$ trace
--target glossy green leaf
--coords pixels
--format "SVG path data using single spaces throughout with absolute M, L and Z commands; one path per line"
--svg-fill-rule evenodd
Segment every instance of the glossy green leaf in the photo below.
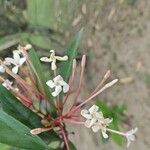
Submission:
M 26 107 L 21 103 L 20 103 L 18 99 L 13 95 L 5 88 L 1 85 L 0 86 L 0 100 L 2 107 L 5 112 L 21 122 L 22 123 L 32 129 L 33 128 L 35 128 L 42 127 L 41 120 L 42 119 L 38 116 L 28 108 Z M 59 138 L 55 132 L 53 131 L 49 132 L 47 132 L 39 135 L 45 140 L 51 141 L 55 140 L 59 140 Z
M 40 118 L 28 108 L 21 104 L 17 98 L 13 95 L 5 88 L 1 85 L 0 86 L 0 100 L 3 110 L 8 114 L 12 116 L 27 126 L 31 128 L 36 127 L 39 125 L 41 125 L 40 120 Z
M 43 150 L 48 150 L 50 149 L 39 137 L 35 135 L 31 135 L 30 133 L 30 129 L 29 128 L 18 121 L 4 112 L 0 110 L 0 143 L 2 143 L 10 145 L 16 147 L 23 148 L 31 150 L 36 150 L 34 149 Z
M 63 77 L 65 81 L 68 81 L 71 71 L 73 59 L 76 58 L 77 54 L 77 50 L 79 46 L 81 39 L 83 31 L 83 29 L 81 29 L 75 36 L 72 41 L 70 45 L 65 54 L 68 56 L 68 61 L 65 61 L 61 63 L 60 68 L 60 73 L 62 77 Z

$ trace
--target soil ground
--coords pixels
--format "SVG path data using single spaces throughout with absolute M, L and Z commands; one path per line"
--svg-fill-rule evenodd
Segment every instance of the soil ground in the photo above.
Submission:
M 76 14 L 76 18 L 72 24 L 72 30 L 73 32 L 84 26 L 85 30 L 84 37 L 80 51 L 84 53 L 88 54 L 88 61 L 86 71 L 84 88 L 86 92 L 80 96 L 83 97 L 89 93 L 102 77 L 103 74 L 108 68 L 112 70 L 112 78 L 119 78 L 120 82 L 116 85 L 99 96 L 98 99 L 104 99 L 109 103 L 122 104 L 126 104 L 128 108 L 127 115 L 129 116 L 130 126 L 124 125 L 122 129 L 126 131 L 136 126 L 140 129 L 137 134 L 137 140 L 133 143 L 129 149 L 136 150 L 150 150 L 150 130 L 149 126 L 150 120 L 150 68 L 150 0 L 127 0 L 114 1 L 110 0 L 92 0 L 94 1 L 88 0 L 83 3 L 78 7 L 82 9 Z M 70 135 L 70 137 L 77 146 L 77 150 L 107 150 L 105 149 L 117 150 L 126 149 L 126 147 L 122 148 L 115 145 L 111 140 L 107 144 L 103 144 L 100 142 L 99 134 L 95 134 L 90 130 L 80 126 L 69 126 L 70 131 L 75 131 L 75 135 Z

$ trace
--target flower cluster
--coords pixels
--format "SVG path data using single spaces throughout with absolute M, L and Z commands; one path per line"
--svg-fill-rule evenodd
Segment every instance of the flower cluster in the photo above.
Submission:
M 106 133 L 106 127 L 109 126 L 109 125 L 112 121 L 112 119 L 107 118 L 105 119 L 102 112 L 100 111 L 99 113 L 99 107 L 95 105 L 94 105 L 88 110 L 84 109 L 81 111 L 81 115 L 87 119 L 85 123 L 85 126 L 88 128 L 92 127 L 93 132 L 98 132 L 96 131 L 101 130 L 102 132 L 102 134 L 104 138 L 108 138 L 108 135 Z
M 127 147 L 129 147 L 132 141 L 135 141 L 135 133 L 137 132 L 138 128 L 133 129 L 125 133 L 113 130 L 108 128 L 110 123 L 114 120 L 113 119 L 105 118 L 104 117 L 102 112 L 100 110 L 99 112 L 99 107 L 95 105 L 94 105 L 88 110 L 84 109 L 81 111 L 81 115 L 85 118 L 86 118 L 86 120 L 84 124 L 87 128 L 92 128 L 93 132 L 98 132 L 96 131 L 101 130 L 102 134 L 104 138 L 108 138 L 108 134 L 106 133 L 107 131 L 121 135 L 125 137 L 126 137 L 127 141 Z
M 80 110 L 83 106 L 91 101 L 98 95 L 119 81 L 115 79 L 105 84 L 106 80 L 110 77 L 110 69 L 106 72 L 102 80 L 87 98 L 83 99 L 83 101 L 78 105 L 77 100 L 80 94 L 83 80 L 86 61 L 86 55 L 82 55 L 81 66 L 80 64 L 81 70 L 79 80 L 79 82 L 75 91 L 73 91 L 73 86 L 75 81 L 77 65 L 76 59 L 72 60 L 72 71 L 70 76 L 69 81 L 63 79 L 61 75 L 57 70 L 57 61 L 68 61 L 68 56 L 56 56 L 55 51 L 50 49 L 50 57 L 43 57 L 40 59 L 42 62 L 46 62 L 51 63 L 51 71 L 53 72 L 53 76 L 47 81 L 43 83 L 38 75 L 37 71 L 32 62 L 29 56 L 28 51 L 33 47 L 30 45 L 23 46 L 19 46 L 18 49 L 13 51 L 13 57 L 7 57 L 2 61 L 0 63 L 0 73 L 6 73 L 13 78 L 18 89 L 13 86 L 13 82 L 3 78 L 4 77 L 0 77 L 3 86 L 12 92 L 17 98 L 20 102 L 41 117 L 41 122 L 43 126 L 32 130 L 31 131 L 32 134 L 39 134 L 43 132 L 49 131 L 56 127 L 58 127 L 61 132 L 58 132 L 58 136 L 60 133 L 62 138 L 63 136 L 65 146 L 67 150 L 69 150 L 68 138 L 65 126 L 67 122 L 81 125 L 85 125 L 88 128 L 92 128 L 93 132 L 101 131 L 104 138 L 108 138 L 107 132 L 115 133 L 123 136 L 127 138 L 127 146 L 129 146 L 131 142 L 135 140 L 135 133 L 137 132 L 137 128 L 134 129 L 125 133 L 110 129 L 109 126 L 114 119 L 105 118 L 102 111 L 100 111 L 98 106 L 94 105 L 88 110 L 86 109 Z M 64 110 L 64 107 L 71 93 L 75 92 L 74 93 L 73 104 L 66 113 Z M 58 117 L 53 117 L 48 109 L 51 105 L 56 111 Z M 25 72 L 21 69 L 22 65 L 26 65 L 29 71 Z M 46 94 L 45 86 L 49 87 L 50 97 Z M 26 76 L 30 80 L 30 84 L 25 81 Z M 23 75 L 23 77 L 20 76 L 20 70 Z M 82 117 L 86 119 L 84 122 Z
M 26 59 L 26 57 L 25 56 L 21 56 L 22 54 L 23 48 L 26 51 L 32 48 L 33 47 L 29 44 L 24 47 L 18 46 L 18 49 L 13 51 L 13 55 L 12 59 L 11 57 L 7 57 L 3 60 L 5 61 L 1 61 L 0 59 L 0 73 L 3 74 L 6 72 L 7 72 L 7 74 L 9 69 L 7 68 L 12 66 L 11 71 L 12 69 L 12 73 L 17 74 L 18 74 L 19 70 L 20 67 L 25 63 Z M 8 80 L 7 78 L 6 80 L 4 79 L 0 79 L 2 80 L 3 80 L 3 81 L 2 85 L 9 90 L 10 90 L 11 85 L 12 87 L 13 82 Z

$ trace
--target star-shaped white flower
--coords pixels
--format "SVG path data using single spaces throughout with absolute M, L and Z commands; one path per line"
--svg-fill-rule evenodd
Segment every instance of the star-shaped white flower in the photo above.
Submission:
M 10 85 L 12 85 L 14 83 L 12 82 L 7 79 L 1 84 L 7 89 L 10 90 L 9 84 Z
M 97 121 L 103 117 L 101 112 L 99 112 L 99 107 L 95 105 L 94 105 L 88 110 L 84 109 L 81 111 L 81 115 L 88 120 L 85 121 L 85 125 L 88 129 L 89 128 L 94 125 Z
M 114 119 L 105 118 L 107 119 L 103 118 L 101 119 L 99 119 L 92 127 L 93 132 L 97 132 L 97 131 L 101 130 L 102 134 L 102 135 L 104 138 L 108 138 L 108 134 L 106 133 L 107 129 L 106 131 L 107 126 L 109 126 L 109 125 L 112 121 Z
M 112 121 L 112 119 L 106 118 L 106 120 L 103 116 L 103 113 L 100 111 L 99 113 L 99 107 L 95 105 L 94 105 L 88 110 L 85 109 L 81 111 L 81 115 L 85 118 L 86 118 L 85 125 L 88 129 L 89 128 L 91 127 L 93 131 L 94 132 L 98 132 L 96 131 L 101 130 L 102 134 L 104 138 L 108 138 L 108 135 L 106 133 L 106 127 L 109 126 L 109 125 Z
M 52 70 L 56 70 L 57 69 L 56 62 L 57 60 L 61 61 L 65 61 L 68 60 L 68 56 L 62 56 L 64 57 L 57 56 L 55 55 L 55 51 L 54 50 L 50 50 L 50 54 L 51 53 L 49 58 L 47 57 L 42 57 L 40 60 L 44 62 L 51 62 L 51 68 Z
M 127 147 L 129 147 L 132 141 L 135 141 L 135 134 L 138 130 L 138 128 L 136 128 L 131 130 L 127 132 L 126 133 L 127 143 Z
M 15 52 L 14 50 L 13 52 L 13 58 L 8 57 L 6 58 L 5 59 L 6 62 L 14 65 L 13 69 L 12 67 L 12 72 L 16 74 L 18 73 L 19 69 L 19 67 L 23 65 L 26 60 L 26 58 L 24 57 L 20 57 L 19 53 Z
M 57 76 L 52 80 L 47 81 L 46 84 L 51 88 L 55 88 L 55 90 L 56 91 L 52 92 L 52 96 L 56 97 L 56 95 L 57 97 L 62 90 L 63 90 L 64 93 L 67 93 L 69 89 L 69 85 L 63 80 L 63 78 L 59 75 Z

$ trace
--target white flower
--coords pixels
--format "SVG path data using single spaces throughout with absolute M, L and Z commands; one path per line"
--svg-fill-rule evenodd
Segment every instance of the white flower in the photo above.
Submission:
M 92 127 L 93 132 L 97 132 L 97 131 L 101 130 L 102 134 L 102 135 L 104 138 L 108 138 L 108 136 L 106 132 L 107 130 L 106 129 L 107 125 L 108 127 L 109 125 L 112 121 L 114 119 L 105 118 L 107 119 L 103 118 L 101 119 L 99 119 Z
M 13 58 L 7 57 L 6 59 L 5 57 L 5 62 L 15 65 L 14 66 L 12 69 L 12 72 L 16 74 L 18 73 L 19 69 L 19 67 L 23 65 L 26 60 L 26 58 L 24 57 L 20 57 L 19 53 L 18 53 L 15 51 L 13 51 Z
M 14 83 L 12 82 L 7 79 L 1 84 L 7 89 L 10 90 L 9 84 L 10 86 Z
M 125 135 L 127 139 L 127 147 L 129 147 L 132 141 L 135 141 L 135 134 L 138 130 L 138 128 L 136 128 L 131 130 L 125 133 L 127 134 Z
M 68 92 L 69 88 L 69 86 L 63 79 L 59 74 L 58 76 L 57 76 L 52 80 L 47 81 L 46 84 L 51 88 L 55 88 L 55 90 L 56 91 L 52 92 L 52 94 L 54 97 L 58 96 L 61 91 L 63 90 L 64 93 Z
M 102 113 L 98 112 L 99 108 L 98 106 L 94 105 L 88 110 L 84 109 L 81 111 L 81 115 L 88 120 L 85 121 L 85 125 L 88 129 L 89 128 L 95 124 L 98 120 L 99 118 L 100 120 L 103 116 L 102 117 Z
M 81 111 L 81 115 L 85 118 L 86 118 L 85 125 L 88 129 L 89 128 L 91 127 L 93 131 L 94 132 L 98 132 L 96 131 L 101 130 L 102 134 L 104 138 L 108 138 L 108 135 L 106 133 L 106 128 L 112 121 L 112 119 L 106 118 L 106 120 L 103 116 L 103 113 L 100 111 L 99 113 L 99 107 L 95 105 L 94 105 L 88 110 L 85 109 Z
M 57 60 L 61 61 L 65 61 L 68 60 L 68 56 L 62 56 L 64 57 L 57 56 L 55 55 L 55 51 L 54 50 L 50 50 L 50 52 L 51 54 L 49 58 L 47 57 L 42 57 L 40 60 L 44 62 L 51 62 L 51 68 L 52 70 L 56 70 L 57 69 L 56 62 Z
M 9 65 L 11 64 L 5 61 L 2 62 L 1 60 L 0 70 L 0 73 L 5 73 L 5 69 L 6 71 L 5 66 L 5 65 Z
M 5 72 L 5 68 L 1 63 L 0 68 L 0 73 L 4 73 Z

